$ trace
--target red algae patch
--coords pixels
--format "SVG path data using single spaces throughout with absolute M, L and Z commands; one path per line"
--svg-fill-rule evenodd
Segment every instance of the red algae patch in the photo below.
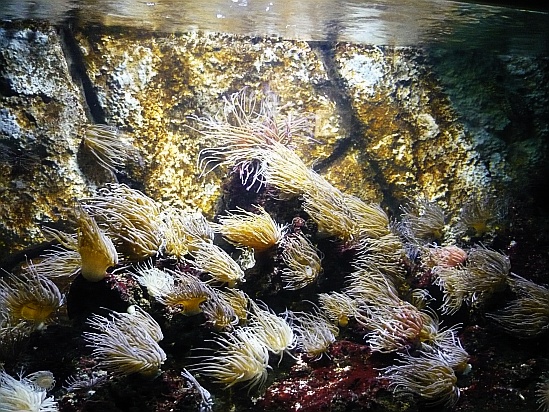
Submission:
M 338 411 L 338 404 L 344 411 L 352 405 L 358 408 L 370 408 L 375 401 L 376 393 L 385 386 L 378 378 L 378 369 L 380 365 L 371 358 L 371 353 L 367 346 L 347 341 L 338 341 L 331 346 L 329 353 L 330 359 L 326 357 L 318 361 L 310 361 L 305 357 L 301 358 L 291 369 L 286 379 L 272 385 L 267 390 L 263 398 L 258 401 L 258 406 L 266 410 L 289 411 Z

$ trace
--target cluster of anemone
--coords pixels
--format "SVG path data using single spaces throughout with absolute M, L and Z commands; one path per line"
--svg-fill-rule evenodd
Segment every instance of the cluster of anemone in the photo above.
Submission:
M 420 341 L 419 347 L 425 352 L 436 352 L 446 360 L 456 373 L 461 374 L 466 374 L 470 371 L 471 367 L 469 363 L 469 354 L 463 347 L 460 340 L 457 335 L 457 325 L 448 328 L 442 327 L 436 312 L 427 309 L 422 311 L 423 323 L 423 327 L 419 335 Z
M 415 306 L 409 302 L 400 298 L 398 294 L 398 289 L 394 281 L 379 270 L 374 269 L 368 265 L 361 267 L 361 262 L 355 262 L 356 270 L 348 275 L 348 286 L 344 289 L 345 294 L 354 300 L 357 310 L 354 315 L 357 323 L 367 330 L 365 338 L 372 350 L 382 352 L 390 352 L 404 348 L 418 341 L 423 327 L 423 319 L 422 312 Z
M 152 302 L 151 308 L 163 307 L 163 316 L 198 316 L 213 335 L 211 354 L 200 358 L 190 369 L 226 387 L 238 386 L 262 390 L 268 378 L 270 353 L 281 361 L 283 354 L 304 354 L 307 361 L 329 355 L 331 346 L 346 327 L 359 334 L 374 352 L 397 352 L 397 364 L 384 369 L 382 375 L 396 394 L 412 393 L 431 403 L 453 405 L 459 396 L 456 377 L 469 371 L 469 356 L 458 337 L 458 326 L 443 328 L 435 312 L 425 309 L 428 292 L 424 290 L 408 291 L 407 243 L 420 253 L 421 270 L 430 274 L 443 293 L 442 314 L 453 314 L 465 303 L 476 308 L 510 284 L 518 299 L 491 317 L 504 329 L 535 337 L 546 331 L 549 323 L 549 300 L 546 288 L 510 275 L 510 260 L 503 254 L 480 246 L 466 250 L 442 242 L 448 239 L 447 218 L 440 204 L 423 198 L 402 208 L 401 224 L 392 223 L 381 206 L 341 192 L 302 161 L 290 146 L 297 139 L 308 139 L 309 118 L 291 114 L 281 116 L 272 93 L 261 101 L 246 90 L 226 98 L 224 110 L 213 118 L 194 118 L 211 147 L 202 149 L 198 166 L 204 174 L 225 165 L 238 175 L 243 186 L 250 190 L 268 186 L 278 199 L 296 199 L 316 230 L 289 229 L 266 212 L 271 208 L 251 204 L 250 209 L 236 208 L 218 215 L 216 223 L 210 223 L 201 213 L 166 208 L 139 191 L 120 184 L 109 184 L 76 208 L 76 233 L 68 234 L 51 229 L 49 233 L 62 245 L 36 264 L 34 294 L 40 286 L 56 298 L 47 303 L 22 303 L 23 310 L 10 303 L 23 300 L 26 285 L 15 276 L 9 281 L 0 280 L 0 300 L 11 310 L 0 317 L 0 339 L 11 324 L 22 319 L 36 325 L 47 324 L 64 299 L 45 274 L 57 273 L 69 277 L 79 273 L 89 281 L 101 281 L 121 258 Z M 86 325 L 95 331 L 83 333 L 99 368 L 116 375 L 138 374 L 156 376 L 167 356 L 158 343 L 163 338 L 160 326 L 145 310 L 133 305 L 129 313 L 92 314 Z M 238 288 L 246 286 L 246 269 L 254 266 L 255 258 L 268 260 L 283 283 L 284 295 L 304 296 L 332 274 L 323 274 L 323 260 L 317 239 L 329 236 L 336 247 L 353 255 L 343 290 L 317 294 L 318 306 L 311 312 L 298 311 L 300 303 L 279 315 Z M 477 201 L 465 206 L 459 218 L 477 237 L 493 225 L 485 204 Z M 114 158 L 103 166 L 113 171 L 125 160 Z M 216 233 L 232 246 L 222 247 L 215 243 Z M 191 375 L 184 375 L 195 387 L 201 387 Z M 104 140 L 109 137 L 107 131 L 97 128 Z M 211 402 L 204 389 L 204 404 Z M 233 259 L 234 245 L 240 258 Z
M 197 119 L 203 128 L 201 132 L 209 139 L 214 140 L 216 146 L 202 150 L 198 166 L 204 173 L 223 165 L 228 165 L 240 170 L 253 162 L 259 165 L 253 169 L 253 178 L 246 174 L 242 184 L 249 186 L 248 179 L 276 188 L 282 197 L 303 196 L 303 209 L 326 235 L 334 236 L 346 242 L 355 240 L 361 236 L 370 236 L 377 237 L 389 233 L 389 221 L 383 210 L 376 205 L 369 204 L 353 196 L 344 194 L 305 164 L 302 160 L 288 145 L 294 139 L 308 139 L 307 127 L 310 125 L 306 116 L 281 116 L 272 100 L 263 100 L 258 111 L 253 111 L 256 107 L 254 96 L 245 91 L 235 94 L 226 100 L 225 113 L 221 118 Z M 273 130 L 268 128 L 276 126 Z
M 27 411 L 52 412 L 56 412 L 59 410 L 56 402 L 52 396 L 48 396 L 48 391 L 53 388 L 55 381 L 50 371 L 43 371 L 35 372 L 26 376 L 21 375 L 18 379 L 8 374 L 6 371 L 0 370 L 0 410 L 7 412 L 23 412 Z
M 239 384 L 244 387 L 260 390 L 264 387 L 269 372 L 269 352 L 281 359 L 284 353 L 293 349 L 296 344 L 296 338 L 293 329 L 286 319 L 276 314 L 265 305 L 249 299 L 250 309 L 246 326 L 239 326 L 218 334 L 214 337 L 213 342 L 217 347 L 214 354 L 204 357 L 200 363 L 191 367 L 192 371 L 211 377 L 214 381 L 227 387 Z
M 46 277 L 69 278 L 79 273 L 88 281 L 97 282 L 105 278 L 109 268 L 114 267 L 119 263 L 119 255 L 130 261 L 143 259 L 157 254 L 163 241 L 161 234 L 161 222 L 158 205 L 142 193 L 124 185 L 112 184 L 100 190 L 97 196 L 83 200 L 75 208 L 76 234 L 71 234 L 53 229 L 44 229 L 46 234 L 61 245 L 48 252 L 35 266 L 38 273 Z
M 87 322 L 94 332 L 84 332 L 84 338 L 93 351 L 93 355 L 98 361 L 98 366 L 116 375 L 129 375 L 135 373 L 148 377 L 155 377 L 160 371 L 161 366 L 166 359 L 166 354 L 158 344 L 163 338 L 163 333 L 158 323 L 146 312 L 138 306 L 131 306 L 126 314 L 112 311 L 106 316 L 92 314 Z
M 389 383 L 388 387 L 397 395 L 412 394 L 417 395 L 431 405 L 444 404 L 449 407 L 453 406 L 459 398 L 460 392 L 457 382 L 459 374 L 468 374 L 472 366 L 468 363 L 469 355 L 462 345 L 457 335 L 457 327 L 441 328 L 438 318 L 433 311 L 421 311 L 420 315 L 422 319 L 420 323 L 421 327 L 417 336 L 420 345 L 415 345 L 418 349 L 411 353 L 398 353 L 397 364 L 382 369 L 381 377 L 387 379 Z
M 216 330 L 223 330 L 230 329 L 247 318 L 247 311 L 248 300 L 244 292 L 233 289 L 223 290 L 211 287 L 197 277 L 189 273 L 161 269 L 147 265 L 138 268 L 134 276 L 141 286 L 145 287 L 148 294 L 158 302 L 166 307 L 167 314 L 181 313 L 186 316 L 192 316 L 200 313 L 204 314 L 209 324 Z

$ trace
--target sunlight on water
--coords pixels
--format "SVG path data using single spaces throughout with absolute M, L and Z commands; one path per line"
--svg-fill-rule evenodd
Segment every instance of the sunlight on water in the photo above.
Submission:
M 223 32 L 245 35 L 274 35 L 286 38 L 313 41 L 346 41 L 372 44 L 406 46 L 429 44 L 482 47 L 504 52 L 536 53 L 548 49 L 549 27 L 549 14 L 545 12 L 526 11 L 501 7 L 437 0 L 382 0 L 375 2 L 356 0 L 337 2 L 325 0 L 294 1 L 288 0 L 232 0 L 188 1 L 176 0 L 142 1 L 126 0 L 122 1 L 106 0 L 39 0 L 33 1 L 5 0 L 0 3 L 0 19 L 21 19 L 25 18 L 44 19 L 54 23 L 61 23 L 69 19 L 83 23 L 96 23 L 108 26 L 129 26 L 162 32 L 185 32 L 191 30 L 201 30 Z

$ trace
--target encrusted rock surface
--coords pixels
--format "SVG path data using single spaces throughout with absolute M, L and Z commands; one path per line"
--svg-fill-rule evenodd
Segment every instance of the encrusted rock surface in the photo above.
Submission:
M 146 191 L 152 196 L 164 202 L 182 207 L 200 208 L 209 215 L 213 212 L 219 192 L 220 179 L 212 174 L 202 178 L 197 167 L 198 153 L 204 145 L 202 137 L 191 128 L 195 125 L 189 115 L 214 116 L 222 107 L 222 97 L 246 87 L 257 90 L 267 88 L 279 94 L 283 109 L 313 113 L 316 117 L 315 143 L 307 147 L 297 148 L 309 163 L 329 156 L 338 140 L 342 137 L 338 127 L 339 119 L 334 102 L 315 89 L 315 85 L 325 81 L 327 76 L 322 65 L 307 43 L 286 41 L 274 38 L 252 39 L 223 34 L 190 34 L 166 37 L 128 35 L 124 33 L 94 34 L 83 32 L 77 35 L 91 81 L 102 105 L 107 123 L 130 131 L 135 138 L 135 144 L 142 153 L 146 163 L 142 178 Z
M 466 135 L 449 101 L 442 91 L 420 51 L 408 48 L 394 49 L 381 49 L 377 47 L 343 44 L 336 46 L 335 56 L 341 76 L 346 84 L 353 108 L 363 129 L 361 163 L 370 162 L 378 171 L 378 184 L 384 188 L 384 193 L 399 201 L 419 193 L 425 194 L 428 198 L 444 200 L 449 210 L 456 211 L 473 189 L 482 187 L 484 191 L 490 192 L 491 180 L 476 151 L 472 151 L 471 137 Z
M 71 79 L 59 35 L 53 27 L 30 24 L 25 27 L 0 26 L 0 195 L 2 200 L 0 206 L 0 257 L 15 251 L 23 250 L 41 240 L 40 225 L 66 219 L 71 214 L 74 200 L 90 192 L 77 164 L 77 155 L 82 125 L 86 122 L 81 94 Z
M 221 194 L 220 183 L 226 169 L 202 177 L 196 165 L 200 151 L 207 143 L 193 128 L 198 126 L 191 116 L 213 116 L 222 109 L 222 97 L 246 87 L 255 90 L 272 90 L 279 96 L 281 111 L 314 115 L 313 141 L 295 149 L 305 161 L 343 191 L 380 203 L 398 215 L 398 205 L 421 194 L 438 201 L 453 218 L 472 191 L 489 193 L 518 182 L 545 163 L 543 139 L 538 138 L 548 126 L 537 121 L 534 135 L 507 143 L 501 141 L 501 130 L 520 126 L 501 109 L 492 117 L 489 102 L 478 107 L 487 114 L 489 124 L 481 128 L 482 113 L 470 120 L 480 127 L 464 126 L 460 115 L 471 116 L 476 96 L 482 99 L 483 92 L 469 88 L 471 105 L 463 107 L 464 100 L 448 66 L 435 73 L 431 65 L 443 60 L 418 49 L 367 46 L 344 43 L 332 44 L 195 32 L 173 35 L 92 27 L 66 31 L 64 38 L 48 25 L 5 24 L 1 31 L 1 156 L 3 203 L 1 208 L 3 256 L 24 249 L 42 240 L 39 230 L 41 224 L 67 219 L 66 208 L 105 180 L 90 175 L 77 156 L 83 126 L 87 123 L 85 109 L 90 111 L 94 122 L 107 123 L 129 133 L 144 162 L 123 171 L 123 177 L 166 205 L 198 209 L 213 217 Z M 526 71 L 529 82 L 522 86 L 530 102 L 536 102 L 534 96 L 546 96 L 548 92 L 531 89 L 543 71 L 543 62 L 523 68 L 525 62 L 510 58 L 503 67 L 515 81 Z M 457 93 L 461 104 L 457 113 L 442 84 L 449 87 L 452 99 Z M 76 83 L 71 77 L 67 62 L 76 66 Z M 533 106 L 541 120 L 543 104 Z M 75 83 L 85 85 L 81 91 Z

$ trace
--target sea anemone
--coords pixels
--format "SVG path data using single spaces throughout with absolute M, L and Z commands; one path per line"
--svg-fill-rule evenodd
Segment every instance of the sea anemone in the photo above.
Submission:
M 457 335 L 458 324 L 448 328 L 441 328 L 440 322 L 435 312 L 427 309 L 421 312 L 423 319 L 423 327 L 420 334 L 421 348 L 426 352 L 433 351 L 437 351 L 457 373 L 465 374 L 469 371 L 471 367 L 468 363 L 469 355 L 462 345 Z
M 357 319 L 363 326 L 370 330 L 365 336 L 366 341 L 373 351 L 382 352 L 390 352 L 398 350 L 414 344 L 419 340 L 423 326 L 423 317 L 420 311 L 416 307 L 409 303 L 395 298 L 394 303 L 390 304 L 374 305 L 369 305 L 365 306 L 367 313 L 366 315 Z
M 242 327 L 230 332 L 225 332 L 214 337 L 213 341 L 219 348 L 215 355 L 207 356 L 198 364 L 189 368 L 194 372 L 206 375 L 212 378 L 218 383 L 223 385 L 227 388 L 240 383 L 246 383 L 243 387 L 263 389 L 270 367 L 268 363 L 269 359 L 268 350 L 263 341 L 258 337 L 256 328 Z
M 234 312 L 238 318 L 240 323 L 246 322 L 249 314 L 248 309 L 249 304 L 251 301 L 249 297 L 242 291 L 234 288 L 230 288 L 224 290 L 216 289 L 217 295 L 229 305 L 232 307 Z
M 55 379 L 53 373 L 49 371 L 38 371 L 28 374 L 25 378 L 26 380 L 32 383 L 36 386 L 40 388 L 44 389 L 48 391 L 54 388 L 55 384 Z
M 424 198 L 419 198 L 418 200 L 400 208 L 403 212 L 400 227 L 401 233 L 408 239 L 413 242 L 425 242 L 440 241 L 443 237 L 446 217 L 444 211 L 436 202 L 432 202 Z
M 11 322 L 16 323 L 23 321 L 32 324 L 34 328 L 41 329 L 50 321 L 57 310 L 61 307 L 64 302 L 64 297 L 61 293 L 56 285 L 50 280 L 36 273 L 30 265 L 29 270 L 20 275 L 10 275 L 9 280 L 5 279 L 0 279 L 0 306 L 6 311 L 7 317 Z
M 444 300 L 441 308 L 443 313 L 452 314 L 458 311 L 464 301 L 470 305 L 479 306 L 496 293 L 504 290 L 508 282 L 510 271 L 510 263 L 508 257 L 500 253 L 481 247 L 470 249 L 465 267 L 434 266 L 433 272 L 435 279 L 434 283 L 440 287 L 444 294 Z
M 537 384 L 536 394 L 537 400 L 536 400 L 539 406 L 538 409 L 543 412 L 549 412 L 549 379 L 546 378 L 539 382 Z
M 0 411 L 7 412 L 57 412 L 59 409 L 53 397 L 47 397 L 47 389 L 34 382 L 32 375 L 28 375 L 32 378 L 21 376 L 19 380 L 11 376 L 4 371 L 0 371 Z
M 277 315 L 264 304 L 260 305 L 250 300 L 251 307 L 250 310 L 251 315 L 249 323 L 249 326 L 255 330 L 257 338 L 261 340 L 271 353 L 282 356 L 284 352 L 292 349 L 295 345 L 295 339 L 294 332 L 286 320 L 286 319 Z
M 358 313 L 356 317 L 358 324 L 369 331 L 365 337 L 372 350 L 382 352 L 389 352 L 403 348 L 417 342 L 423 327 L 423 318 L 420 310 L 413 305 L 399 298 L 396 287 L 379 271 L 373 270 L 358 269 L 348 276 L 349 286 L 345 288 L 345 293 L 354 299 L 358 306 Z
M 398 293 L 393 281 L 389 279 L 379 270 L 372 268 L 357 268 L 347 276 L 347 281 L 348 285 L 344 290 L 345 293 L 356 301 L 360 306 L 369 305 L 390 305 L 398 301 L 397 295 Z
M 0 360 L 9 359 L 16 359 L 26 348 L 26 340 L 30 335 L 33 332 L 34 326 L 22 321 L 18 323 L 11 324 L 8 319 L 3 318 L 9 314 L 0 314 Z
M 441 306 L 441 312 L 444 314 L 454 314 L 460 309 L 462 305 L 471 295 L 471 290 L 469 287 L 468 280 L 471 276 L 467 269 L 456 267 L 436 266 L 433 270 L 434 280 L 434 284 L 439 286 L 443 293 L 443 302 Z
M 298 196 L 306 193 L 310 193 L 319 187 L 328 188 L 333 187 L 323 177 L 319 175 L 303 162 L 301 158 L 291 149 L 280 143 L 274 141 L 269 148 L 260 152 L 259 155 L 263 160 L 262 164 L 263 168 L 262 172 L 264 181 L 268 184 L 278 189 L 283 196 L 288 198 Z M 319 189 L 322 193 L 327 190 Z
M 157 297 L 171 293 L 174 289 L 174 276 L 161 269 L 152 266 L 152 264 L 146 264 L 137 267 L 135 278 L 141 286 L 145 287 L 149 295 L 157 298 Z
M 229 330 L 239 323 L 239 319 L 231 305 L 219 294 L 214 292 L 214 295 L 201 306 L 201 308 L 207 320 L 208 325 L 211 325 L 216 331 Z M 217 290 L 213 289 L 211 290 L 215 291 Z
M 93 355 L 98 361 L 100 367 L 118 375 L 129 375 L 135 373 L 148 377 L 154 377 L 160 372 L 160 368 L 167 356 L 157 342 L 163 339 L 163 335 L 159 325 L 151 316 L 138 306 L 131 306 L 127 313 L 110 312 L 108 317 L 93 314 L 86 323 L 98 332 L 84 332 L 84 338 L 93 351 Z
M 513 274 L 510 280 L 511 289 L 515 292 L 517 298 L 508 304 L 502 309 L 493 314 L 488 314 L 488 316 L 507 332 L 521 338 L 533 338 L 541 335 L 549 330 L 549 289 L 533 282 Z
M 75 250 L 67 250 L 60 248 L 56 248 L 49 251 L 37 261 L 33 263 L 35 271 L 42 276 L 50 278 L 70 278 L 76 275 L 80 272 L 82 265 L 82 260 L 79 252 Z
M 318 225 L 320 231 L 330 236 L 334 236 L 345 242 L 355 241 L 361 238 L 367 237 L 378 238 L 389 234 L 389 220 L 384 211 L 377 205 L 367 203 L 355 196 L 347 195 L 331 185 L 327 180 L 315 173 L 309 175 L 310 184 L 303 189 L 303 208 Z
M 283 288 L 293 290 L 300 289 L 314 282 L 318 276 L 321 270 L 321 259 L 319 252 L 305 236 L 300 233 L 286 235 L 282 243 L 282 261 L 286 267 L 281 272 L 281 277 L 285 284 Z
M 481 290 L 493 292 L 504 289 L 507 283 L 511 267 L 509 258 L 505 255 L 493 250 L 488 249 L 484 247 L 476 247 L 469 250 L 467 261 L 467 269 L 471 272 L 473 277 L 478 278 L 479 281 L 475 289 L 477 293 Z
M 468 233 L 477 237 L 483 236 L 498 229 L 498 226 L 502 221 L 507 211 L 507 204 L 494 196 L 475 194 L 462 206 L 457 226 L 459 231 L 466 234 Z
M 225 239 L 234 245 L 252 248 L 256 251 L 261 252 L 274 247 L 279 243 L 282 238 L 285 226 L 277 224 L 269 214 L 261 206 L 254 206 L 258 213 L 249 212 L 239 208 L 236 213 L 230 212 L 225 216 L 219 216 L 219 222 L 218 229 Z
M 255 94 L 246 88 L 224 99 L 225 103 L 223 111 L 214 118 L 195 118 L 203 129 L 199 131 L 208 139 L 214 141 L 214 147 L 203 149 L 200 153 L 198 166 L 204 175 L 222 165 L 226 165 L 238 171 L 243 185 L 250 189 L 256 182 L 261 186 L 264 182 L 264 158 L 271 150 L 273 146 L 278 144 L 282 146 L 303 135 L 310 129 L 310 119 L 305 116 L 294 115 L 280 116 L 276 97 L 273 93 L 269 93 L 258 103 Z M 258 167 L 252 164 L 259 160 Z
M 328 352 L 330 345 L 335 342 L 340 329 L 323 316 L 319 314 L 317 309 L 314 313 L 296 312 L 289 312 L 289 317 L 292 323 L 292 327 L 296 336 L 297 345 L 297 349 L 301 352 L 306 354 L 314 359 L 319 359 Z
M 78 253 L 80 254 L 81 268 L 81 274 L 87 281 L 96 282 L 105 278 L 107 269 L 118 264 L 118 254 L 110 238 L 105 235 L 99 228 L 95 220 L 91 217 L 81 208 L 77 208 L 78 234 Z
M 389 236 L 390 235 L 389 224 L 389 219 L 387 215 L 380 205 L 366 202 L 355 196 L 344 194 L 343 193 L 345 206 L 350 212 L 353 217 L 357 220 L 359 233 L 359 237 L 362 238 L 367 237 L 376 239 Z
M 116 128 L 101 124 L 96 124 L 87 126 L 82 141 L 83 146 L 94 156 L 100 166 L 112 173 L 117 171 L 124 166 L 127 160 L 133 156 L 137 150 L 131 143 L 128 137 Z
M 204 388 L 200 384 L 196 379 L 190 372 L 185 369 L 184 368 L 180 375 L 185 378 L 189 382 L 199 395 L 200 399 L 198 403 L 198 410 L 201 412 L 210 412 L 213 410 L 214 402 L 209 391 Z
M 214 238 L 214 231 L 210 224 L 200 212 L 188 212 L 180 210 L 176 208 L 171 208 L 162 212 L 162 218 L 165 223 L 164 234 L 165 239 L 164 250 L 167 255 L 176 257 L 177 259 L 181 259 L 193 249 L 193 244 L 200 242 L 211 242 Z
M 194 249 L 191 254 L 194 259 L 194 266 L 198 269 L 209 274 L 212 282 L 219 284 L 226 284 L 230 287 L 234 287 L 239 282 L 244 282 L 244 273 L 238 263 L 234 261 L 230 255 L 218 246 L 209 242 L 201 242 L 194 244 Z
M 403 262 L 404 255 L 402 241 L 395 235 L 391 233 L 375 238 L 361 238 L 354 247 L 356 251 L 356 255 L 352 262 L 353 266 L 358 270 L 379 271 L 394 282 L 403 280 L 406 272 Z
M 349 242 L 358 239 L 360 234 L 359 223 L 356 217 L 352 212 L 345 204 L 345 195 L 335 188 L 331 187 L 327 190 L 322 190 L 326 186 L 319 186 L 318 188 L 307 191 L 303 196 L 303 209 L 318 226 L 318 230 L 322 233 L 328 236 L 333 236 L 345 242 Z
M 65 278 L 65 280 L 74 276 L 80 272 L 82 265 L 82 260 L 78 248 L 78 234 L 69 234 L 56 229 L 44 227 L 42 229 L 46 238 L 50 241 L 57 242 L 61 245 L 55 247 L 48 251 L 38 259 L 32 263 L 37 273 L 45 277 L 52 278 Z
M 319 305 L 326 317 L 336 324 L 342 327 L 346 327 L 349 323 L 349 319 L 357 316 L 358 312 L 358 303 L 351 297 L 344 293 L 336 292 L 332 292 L 328 293 L 322 293 L 318 295 Z
M 456 267 L 464 265 L 468 255 L 466 251 L 455 245 L 441 246 L 431 245 L 422 249 L 423 250 L 422 263 L 428 267 L 442 266 L 443 267 Z
M 100 190 L 97 196 L 85 199 L 82 202 L 84 209 L 101 224 L 107 228 L 107 233 L 113 240 L 119 251 L 126 259 L 140 261 L 157 254 L 163 242 L 163 225 L 159 206 L 156 202 L 139 191 L 122 184 L 110 184 Z
M 155 297 L 158 301 L 172 310 L 188 316 L 195 315 L 203 311 L 201 305 L 213 297 L 214 293 L 210 287 L 192 274 L 180 272 L 171 272 L 173 278 L 173 282 L 170 286 L 168 285 Z
M 395 394 L 405 393 L 409 393 L 417 395 L 426 400 L 429 405 L 436 405 L 442 403 L 450 407 L 454 405 L 459 398 L 460 392 L 458 387 L 456 386 L 457 378 L 452 367 L 441 353 L 437 351 L 423 352 L 419 351 L 419 356 L 414 356 L 407 354 L 399 354 L 398 365 L 392 366 L 382 369 L 382 376 L 390 381 L 389 386 Z

